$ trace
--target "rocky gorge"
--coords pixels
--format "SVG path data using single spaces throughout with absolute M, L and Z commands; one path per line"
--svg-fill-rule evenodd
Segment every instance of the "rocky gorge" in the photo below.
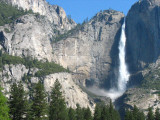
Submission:
M 60 6 L 50 5 L 44 0 L 0 0 L 10 5 L 17 7 L 17 9 L 32 10 L 33 14 L 26 14 L 19 17 L 11 23 L 0 26 L 0 45 L 2 52 L 14 56 L 18 56 L 22 58 L 28 58 L 35 59 L 42 62 L 55 62 L 71 72 L 62 72 L 54 73 L 38 77 L 34 74 L 42 69 L 36 67 L 30 68 L 21 63 L 13 64 L 4 64 L 1 71 L 1 83 L 5 90 L 6 95 L 9 91 L 10 86 L 13 82 L 23 81 L 26 91 L 29 91 L 32 85 L 40 80 L 43 81 L 46 91 L 49 92 L 57 78 L 61 84 L 68 106 L 75 108 L 77 103 L 84 107 L 90 107 L 93 112 L 96 101 L 87 93 L 89 87 L 94 86 L 101 89 L 109 90 L 110 88 L 117 87 L 119 60 L 118 56 L 119 50 L 118 48 L 121 34 L 122 25 L 125 20 L 126 22 L 126 60 L 131 77 L 127 87 L 128 90 L 124 93 L 123 101 L 126 105 L 131 107 L 135 104 L 141 109 L 146 110 L 149 106 L 153 106 L 155 108 L 160 106 L 159 97 L 159 88 L 155 84 L 159 86 L 160 85 L 159 78 L 159 60 L 160 50 L 159 46 L 160 42 L 160 25 L 160 18 L 159 20 L 160 13 L 159 8 L 160 4 L 160 0 L 145 0 L 135 3 L 127 14 L 126 19 L 124 14 L 118 11 L 112 10 L 105 10 L 98 13 L 90 20 L 80 25 L 75 23 L 72 19 L 68 18 L 65 12 Z M 32 74 L 31 78 L 26 81 L 21 80 L 25 75 L 29 75 Z M 145 106 L 142 104 L 145 102 Z

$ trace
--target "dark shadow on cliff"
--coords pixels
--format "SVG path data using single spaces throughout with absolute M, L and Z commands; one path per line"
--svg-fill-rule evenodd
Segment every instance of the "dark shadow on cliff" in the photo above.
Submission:
M 160 42 L 160 7 L 155 5 L 156 6 L 152 9 L 149 9 L 150 5 L 146 3 L 148 1 L 142 1 L 142 3 L 133 5 L 127 16 L 126 21 L 126 38 L 127 36 L 126 49 L 127 49 L 126 56 L 127 63 L 129 66 L 129 70 L 131 74 L 134 74 L 146 68 L 149 64 L 153 63 L 159 58 L 160 54 L 160 46 L 159 48 Z
M 122 95 L 122 96 L 115 100 L 117 101 L 114 102 L 115 108 L 119 111 L 121 118 L 121 120 L 124 120 L 125 113 L 125 109 L 132 109 L 133 107 L 129 105 L 125 104 L 125 99 L 127 95 L 125 94 Z
M 101 87 L 105 89 L 109 90 L 110 88 L 117 87 L 118 74 L 119 62 L 119 55 L 118 57 L 119 53 L 119 49 L 118 48 L 120 39 L 122 26 L 121 26 L 116 35 L 114 39 L 114 43 L 113 44 L 110 52 L 111 60 L 112 62 L 110 68 L 111 66 L 109 73 L 109 74 L 102 84 Z M 121 18 L 120 24 L 122 25 L 124 21 L 124 17 L 122 20 Z
M 2 31 L 0 33 L 0 45 L 4 48 L 2 49 L 6 50 L 5 45 L 4 47 L 5 39 L 6 39 Z

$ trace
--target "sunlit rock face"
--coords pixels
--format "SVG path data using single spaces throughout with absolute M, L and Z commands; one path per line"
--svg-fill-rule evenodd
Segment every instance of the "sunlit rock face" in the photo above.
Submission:
M 54 24 L 58 25 L 61 29 L 68 30 L 69 30 L 75 26 L 76 24 L 73 20 L 69 20 L 66 15 L 65 11 L 61 7 L 54 5 L 53 6 L 48 4 L 46 1 L 47 0 L 1 0 L 4 1 L 8 3 L 14 5 L 12 6 L 17 6 L 19 8 L 23 8 L 25 10 L 31 10 L 35 13 L 40 13 L 38 14 L 43 15 L 47 17 L 48 19 L 49 20 Z
M 112 10 L 107 10 L 97 14 L 88 22 L 82 25 L 81 28 L 77 29 L 78 30 L 73 31 L 73 34 L 69 35 L 65 38 L 53 44 L 53 48 L 54 60 L 59 64 L 65 67 L 78 74 L 80 73 L 84 75 L 86 79 L 90 79 L 91 81 L 89 82 L 93 82 L 93 81 L 97 84 L 99 84 L 103 82 L 108 78 L 109 74 L 111 78 L 113 78 L 111 74 L 112 74 L 114 70 L 112 66 L 116 66 L 118 58 L 118 44 L 120 35 L 121 27 L 123 23 L 124 14 L 120 12 Z M 86 81 L 80 81 L 84 83 L 84 82 Z
M 16 82 L 17 83 L 21 81 L 23 84 L 24 88 L 26 92 L 30 92 L 32 88 L 33 84 L 38 83 L 38 81 L 43 81 L 45 89 L 49 96 L 49 94 L 54 85 L 55 81 L 58 80 L 62 86 L 62 88 L 63 96 L 64 96 L 68 107 L 76 108 L 76 104 L 78 104 L 82 107 L 86 107 L 85 108 L 89 107 L 92 111 L 93 112 L 95 105 L 95 104 L 93 101 L 89 100 L 88 95 L 84 92 L 83 92 L 81 88 L 73 82 L 73 79 L 72 74 L 68 73 L 57 73 L 48 75 L 43 77 L 44 78 L 33 77 L 32 76 L 30 80 L 23 80 L 23 77 L 28 74 L 33 74 L 33 75 L 40 69 L 34 68 L 27 68 L 23 65 L 22 64 L 19 64 L 15 65 L 5 65 L 3 69 L 0 73 L 1 80 L 1 84 L 4 89 L 4 94 L 5 92 L 6 96 L 9 96 L 10 88 L 11 85 Z
M 31 14 L 30 15 L 26 15 L 21 17 L 17 19 L 14 23 L 3 26 L 0 26 L 1 36 L 1 38 L 0 38 L 3 42 L 1 44 L 4 50 L 11 55 L 15 56 L 26 57 L 30 57 L 45 61 L 45 60 L 52 61 L 53 57 L 52 52 L 52 47 L 50 43 L 50 39 L 52 38 L 52 35 L 54 35 L 52 31 L 53 26 L 51 26 L 50 21 L 49 21 L 46 19 L 41 17 L 37 18 L 35 15 Z M 5 32 L 5 28 L 6 28 L 11 32 Z

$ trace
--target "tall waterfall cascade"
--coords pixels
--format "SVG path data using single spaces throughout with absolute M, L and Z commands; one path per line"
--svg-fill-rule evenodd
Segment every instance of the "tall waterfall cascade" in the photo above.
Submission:
M 126 42 L 125 27 L 125 20 L 122 26 L 121 36 L 119 46 L 119 70 L 118 85 L 118 90 L 124 92 L 126 89 L 126 85 L 129 79 L 130 75 L 128 71 L 127 66 L 125 59 L 126 52 L 125 50 Z
M 125 59 L 126 53 L 125 49 L 126 45 L 126 41 L 125 28 L 125 19 L 124 22 L 122 26 L 121 35 L 119 45 L 119 66 L 118 73 L 119 73 L 118 75 L 117 88 L 114 88 L 109 91 L 108 90 L 107 96 L 111 98 L 113 101 L 117 98 L 121 96 L 126 90 L 127 83 L 129 80 L 130 75 L 128 71 L 127 66 Z

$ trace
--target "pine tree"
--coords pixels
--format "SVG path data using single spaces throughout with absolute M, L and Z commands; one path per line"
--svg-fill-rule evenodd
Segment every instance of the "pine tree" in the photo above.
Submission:
M 72 108 L 70 107 L 68 111 L 68 114 L 69 120 L 76 120 L 76 111 Z
M 96 104 L 94 115 L 94 118 L 92 119 L 97 120 L 101 120 L 101 108 L 100 104 Z
M 90 109 L 89 108 L 88 106 L 84 111 L 84 120 L 92 120 L 93 119 L 91 113 Z
M 109 111 L 109 106 L 104 105 L 102 110 L 101 113 L 101 120 L 111 120 L 111 117 Z
M 118 112 L 118 111 L 115 110 L 113 106 L 112 101 L 110 99 L 109 111 L 111 120 L 120 120 L 120 116 Z
M 84 109 L 81 108 L 79 104 L 77 104 L 76 113 L 76 119 L 79 120 L 84 120 Z
M 155 112 L 155 120 L 160 120 L 160 115 L 159 108 L 157 108 Z
M 154 120 L 154 115 L 151 107 L 149 108 L 148 109 L 147 120 Z
M 27 100 L 24 89 L 22 83 L 19 83 L 18 85 L 15 83 L 13 83 L 12 87 L 11 85 L 11 89 L 10 94 L 11 94 L 9 100 L 10 114 L 12 119 L 15 120 L 21 120 L 25 119 L 25 117 L 27 113 L 27 107 L 28 103 L 27 105 Z
M 47 102 L 46 95 L 43 84 L 39 81 L 36 85 L 34 90 L 33 99 L 33 103 L 31 107 L 31 118 L 34 120 L 42 120 L 46 119 L 45 120 L 47 119 L 47 114 L 48 116 L 47 111 Z
M 127 109 L 125 112 L 125 120 L 133 120 L 132 112 Z
M 67 120 L 68 118 L 67 108 L 66 105 L 65 100 L 62 95 L 61 88 L 62 88 L 58 80 L 57 79 L 52 90 L 51 95 L 51 99 L 49 109 L 49 120 Z
M 5 96 L 3 95 L 1 85 L 0 87 L 0 120 L 10 120 L 9 115 L 9 108 L 7 104 L 7 100 Z
M 125 115 L 125 120 L 145 120 L 145 117 L 143 112 L 141 112 L 134 104 L 134 106 L 133 110 L 126 110 Z

